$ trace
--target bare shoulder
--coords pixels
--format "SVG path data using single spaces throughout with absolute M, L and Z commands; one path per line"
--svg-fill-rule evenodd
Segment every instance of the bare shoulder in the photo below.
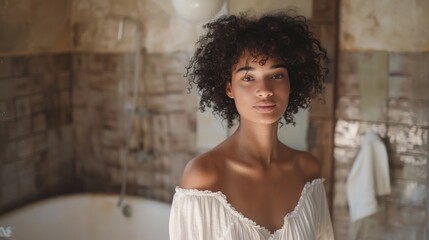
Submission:
M 186 166 L 183 173 L 180 185 L 181 188 L 193 189 L 206 190 L 211 190 L 217 182 L 218 179 L 219 167 L 215 158 L 211 152 L 207 152 L 189 161 Z
M 303 176 L 306 180 L 306 181 L 310 181 L 321 177 L 321 170 L 322 168 L 320 160 L 318 159 L 308 152 L 302 151 L 297 151 L 297 159 L 297 165 Z

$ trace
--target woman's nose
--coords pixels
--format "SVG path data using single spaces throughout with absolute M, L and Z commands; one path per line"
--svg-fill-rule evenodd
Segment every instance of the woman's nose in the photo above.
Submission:
M 269 97 L 273 95 L 273 93 L 269 84 L 268 81 L 264 80 L 262 80 L 258 85 L 256 93 L 257 96 L 260 97 L 264 98 Z

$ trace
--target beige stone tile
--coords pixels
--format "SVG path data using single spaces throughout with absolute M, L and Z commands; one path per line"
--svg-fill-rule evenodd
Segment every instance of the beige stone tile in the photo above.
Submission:
M 100 132 L 100 143 L 102 146 L 109 147 L 115 147 L 122 146 L 125 142 L 126 141 L 125 138 L 126 133 L 121 133 L 117 131 L 109 129 L 102 129 Z
M 61 123 L 60 122 L 60 110 L 56 109 L 54 109 L 45 112 L 46 116 L 46 125 L 47 123 L 46 129 L 54 129 L 59 127 Z M 39 112 L 42 113 L 44 112 Z
M 122 150 L 118 147 L 103 147 L 102 154 L 103 161 L 107 166 L 118 167 L 122 167 L 123 165 L 123 159 L 124 153 L 122 153 L 126 150 L 122 149 Z M 131 166 L 132 160 L 130 155 L 128 163 L 130 163 L 129 166 Z
M 30 97 L 31 112 L 34 113 L 40 112 L 48 109 L 48 103 L 47 105 L 48 97 L 48 96 L 49 95 L 41 93 L 43 94 L 35 94 L 31 96 Z
M 143 171 L 136 171 L 136 175 L 135 173 L 136 179 L 136 184 L 138 184 L 140 186 L 153 186 L 154 179 L 151 173 L 146 170 L 141 170 Z
M 168 115 L 164 114 L 157 114 L 152 116 L 152 123 L 151 121 L 152 129 L 153 133 L 161 133 L 168 134 L 170 125 L 169 124 L 169 120 Z
M 62 90 L 69 91 L 72 89 L 72 79 L 70 70 L 67 71 L 56 73 L 56 77 L 58 88 L 58 90 Z M 74 75 L 74 72 L 73 73 Z
M 395 125 L 389 125 L 387 134 L 388 140 L 392 149 L 398 153 L 408 152 L 413 153 L 417 153 L 428 154 L 428 129 L 423 128 L 415 126 Z
M 394 73 L 389 75 L 388 79 L 389 87 L 389 98 L 407 98 L 413 95 L 412 90 L 412 81 L 411 76 L 398 73 Z
M 39 154 L 29 157 L 20 159 L 17 160 L 17 170 L 19 178 L 22 179 L 27 177 L 32 176 L 36 173 L 37 169 L 36 170 L 35 165 L 39 163 L 41 160 L 41 155 Z
M 25 138 L 23 139 L 21 139 L 16 142 L 17 156 L 20 158 L 30 157 L 34 152 L 33 138 Z
M 426 213 L 425 208 L 422 208 L 407 206 L 393 202 L 390 202 L 387 207 L 388 211 L 387 220 L 388 232 L 387 237 L 392 237 L 402 239 L 423 239 L 424 232 L 426 220 Z
M 428 19 L 424 9 L 429 9 L 429 3 L 424 0 L 418 0 L 412 4 L 400 0 L 390 1 L 382 0 L 376 4 L 363 0 L 346 0 L 341 2 L 339 11 L 340 15 L 341 23 L 339 36 L 340 40 L 340 48 L 350 50 L 384 50 L 394 52 L 411 52 L 428 51 L 428 46 L 429 32 L 424 24 L 428 21 Z M 403 10 L 411 14 L 401 14 L 397 10 Z
M 72 66 L 71 70 L 74 72 L 79 73 L 83 72 L 85 70 L 86 62 L 85 53 L 78 52 L 74 52 L 76 53 L 72 54 Z
M 2 163 L 1 169 L 0 171 L 1 175 L 0 177 L 1 181 L 0 181 L 3 185 L 6 184 L 10 184 L 16 182 L 18 179 L 18 174 L 17 163 L 16 159 L 13 161 L 11 161 L 6 163 Z
M 429 58 L 429 52 L 409 53 L 402 53 L 396 52 L 389 55 L 389 72 L 390 76 L 395 77 L 399 77 L 400 79 L 394 78 L 389 83 L 390 92 L 395 92 L 399 93 L 399 97 L 405 97 L 409 99 L 418 100 L 429 100 L 429 96 L 427 93 L 427 87 L 429 84 L 429 70 L 428 66 Z
M 51 57 L 51 58 L 53 62 L 53 70 L 56 71 L 68 71 L 71 69 L 72 63 L 72 54 L 70 53 L 61 53 L 57 54 L 53 54 Z
M 60 108 L 60 97 L 59 92 L 53 91 L 48 94 L 48 105 L 50 109 L 54 109 L 56 110 Z
M 88 106 L 87 105 L 88 97 L 91 92 L 86 90 L 76 89 L 75 88 L 72 92 L 72 104 L 74 108 L 76 107 L 80 108 Z
M 336 208 L 347 208 L 348 204 L 346 190 L 346 185 L 344 181 L 341 181 L 336 179 L 334 183 L 334 190 L 333 207 Z
M 6 142 L 10 141 L 15 138 L 17 137 L 16 128 L 17 128 L 17 124 L 15 120 L 0 120 L 0 137 L 1 141 Z
M 105 168 L 106 176 L 109 180 L 110 183 L 115 185 L 119 185 L 122 183 L 123 179 L 123 173 L 121 169 L 112 167 L 107 167 Z
M 73 116 L 74 124 L 77 125 L 86 125 L 90 122 L 88 118 L 90 113 L 90 110 L 86 108 L 76 107 L 74 107 L 73 110 Z
M 334 138 L 335 146 L 342 147 L 348 147 L 357 149 L 360 148 L 361 143 L 361 139 L 367 131 L 372 131 L 378 134 L 381 138 L 385 138 L 387 133 L 387 127 L 385 123 L 381 123 L 373 122 L 374 123 L 355 121 L 350 121 L 339 119 L 336 124 L 335 129 L 335 134 Z
M 34 115 L 31 119 L 31 126 L 32 132 L 38 132 L 43 131 L 47 129 L 47 117 L 45 113 L 41 113 Z
M 4 79 L 0 80 L 0 100 L 7 100 L 12 99 L 15 95 L 15 86 L 14 79 Z
M 145 85 L 143 85 L 147 87 L 146 91 L 145 89 L 143 89 L 144 93 L 149 94 L 161 94 L 166 92 L 166 88 L 165 83 L 162 77 L 163 76 L 159 74 L 147 73 L 149 74 L 145 74 L 143 81 L 146 81 Z
M 73 73 L 73 81 L 72 88 L 73 86 L 73 91 L 78 90 L 88 90 L 88 88 L 87 79 L 91 77 L 91 74 L 86 71 L 81 70 L 79 71 L 75 70 Z
M 184 75 L 183 74 L 172 72 L 174 73 L 167 73 L 164 75 L 164 79 L 166 87 L 166 90 L 169 92 L 178 92 L 183 93 L 187 92 L 188 82 L 186 78 L 182 76 Z
M 72 115 L 72 106 L 60 109 L 60 126 L 64 126 L 71 125 L 72 123 L 73 116 Z
M 50 64 L 52 63 L 47 55 L 39 54 L 37 55 L 35 55 L 29 58 L 29 74 L 32 75 L 37 75 L 45 73 L 48 70 L 52 71 L 52 67 Z
M 64 162 L 73 162 L 75 159 L 74 160 L 75 154 L 74 155 L 75 151 L 74 144 L 73 142 L 68 142 L 64 141 L 60 143 L 59 151 L 60 153 L 60 159 Z
M 0 159 L 0 163 L 5 163 L 11 161 L 15 161 L 18 156 L 18 145 L 16 141 L 11 141 L 3 144 L 2 145 L 2 150 L 0 153 L 1 158 Z
M 356 157 L 359 150 L 360 149 L 354 148 L 349 148 L 335 147 L 334 150 L 334 154 L 335 164 L 340 164 L 343 166 L 345 166 L 352 165 Z
M 165 111 L 166 107 L 166 102 L 165 95 L 152 95 L 146 99 L 148 99 L 148 106 L 149 110 L 156 113 Z
M 185 102 L 184 95 L 180 93 L 181 94 L 168 94 L 166 97 L 166 106 L 167 104 L 166 110 L 169 111 L 180 111 L 184 110 L 184 104 Z
M 46 135 L 47 133 L 47 144 L 49 148 L 57 147 L 58 143 L 59 144 L 61 137 L 61 135 L 58 129 L 48 129 Z
M 28 76 L 29 74 L 29 59 L 32 57 L 22 56 L 18 56 L 20 57 L 15 57 L 13 58 L 12 71 L 13 76 L 16 77 Z
M 0 104 L 0 120 L 3 121 L 13 119 L 15 118 L 15 104 L 13 100 L 11 99 L 9 100 L 1 101 Z
M 17 182 L 12 182 L 10 183 L 2 184 L 1 189 L 2 193 L 1 206 L 6 206 L 16 204 L 17 201 L 19 201 L 19 192 L 18 187 L 19 187 Z
M 38 193 L 38 188 L 36 184 L 36 182 L 35 175 L 28 175 L 20 179 L 18 183 L 19 193 L 21 199 L 25 199 L 30 201 L 37 197 Z
M 361 111 L 361 102 L 359 97 L 348 97 L 344 96 L 339 98 L 337 105 L 336 113 L 336 117 L 347 120 L 362 120 Z
M 397 123 L 409 125 L 416 125 L 420 126 L 425 127 L 429 126 L 429 100 L 419 100 L 397 99 L 390 99 L 388 103 L 388 121 L 391 123 Z
M 403 153 L 399 155 L 399 161 L 402 162 L 405 166 L 405 164 L 409 164 L 415 166 L 423 166 L 427 164 L 428 158 L 427 160 L 427 155 L 423 154 L 407 153 Z
M 333 105 L 334 107 L 334 84 L 332 83 L 328 83 L 326 84 L 325 85 L 325 91 L 322 96 L 318 96 L 315 98 L 311 100 L 310 113 L 312 118 L 316 118 L 328 120 L 333 118 L 334 110 Z
M 33 150 L 36 152 L 40 152 L 45 150 L 48 149 L 48 135 L 45 133 L 47 132 L 43 132 L 33 136 L 30 138 L 32 142 Z
M 93 180 L 98 179 L 99 181 L 103 181 L 106 177 L 106 169 L 99 161 L 95 161 L 91 158 L 85 158 L 84 160 L 84 164 L 82 164 L 81 168 L 83 176 L 93 178 Z
M 23 117 L 25 118 L 20 118 L 16 120 L 16 137 L 27 137 L 31 132 L 31 117 Z
M 11 78 L 12 76 L 12 70 L 13 62 L 14 58 L 12 57 L 0 57 L 0 79 L 7 78 Z
M 375 51 L 368 52 L 342 52 L 340 56 L 339 75 L 339 83 L 338 89 L 340 96 L 354 96 L 359 98 L 360 102 L 360 119 L 368 121 L 386 121 L 386 106 L 389 89 L 388 88 L 388 72 L 389 56 L 387 52 Z
M 48 72 L 43 74 L 33 76 L 32 81 L 32 86 L 31 84 L 32 91 L 30 92 L 35 93 L 51 92 L 53 93 L 58 91 L 57 83 L 58 83 L 57 75 L 52 72 Z
M 169 135 L 161 133 L 156 132 L 153 134 L 154 142 L 153 147 L 155 152 L 158 153 L 167 153 L 172 150 L 171 149 L 169 138 Z
M 357 72 L 358 60 L 355 56 L 356 55 L 354 52 L 344 51 L 340 51 L 339 58 L 338 73 L 339 71 L 337 87 L 338 89 L 338 94 L 341 96 L 352 96 L 356 97 L 360 96 L 360 84 L 358 74 Z
M 31 77 L 18 77 L 20 78 L 15 78 L 13 81 L 14 85 L 13 89 L 14 91 L 14 95 L 19 97 L 28 95 L 32 93 L 32 84 L 33 78 Z

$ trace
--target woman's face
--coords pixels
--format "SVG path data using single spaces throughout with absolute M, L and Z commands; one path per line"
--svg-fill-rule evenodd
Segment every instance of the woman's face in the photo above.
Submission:
M 236 107 L 240 115 L 240 121 L 247 120 L 258 123 L 271 124 L 278 121 L 284 113 L 288 105 L 290 86 L 288 72 L 283 62 L 272 58 L 268 58 L 264 65 L 260 65 L 259 59 L 254 59 L 249 53 L 245 52 L 241 57 L 236 65 L 232 66 L 232 79 L 227 85 L 226 90 L 226 94 L 230 97 L 234 99 Z

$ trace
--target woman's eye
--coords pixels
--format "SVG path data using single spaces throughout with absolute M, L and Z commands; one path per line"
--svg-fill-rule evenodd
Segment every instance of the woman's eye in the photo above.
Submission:
M 254 79 L 250 76 L 246 76 L 242 78 L 242 80 L 248 82 L 248 81 L 252 81 Z
M 272 76 L 272 79 L 280 79 L 284 77 L 284 74 L 276 74 Z

